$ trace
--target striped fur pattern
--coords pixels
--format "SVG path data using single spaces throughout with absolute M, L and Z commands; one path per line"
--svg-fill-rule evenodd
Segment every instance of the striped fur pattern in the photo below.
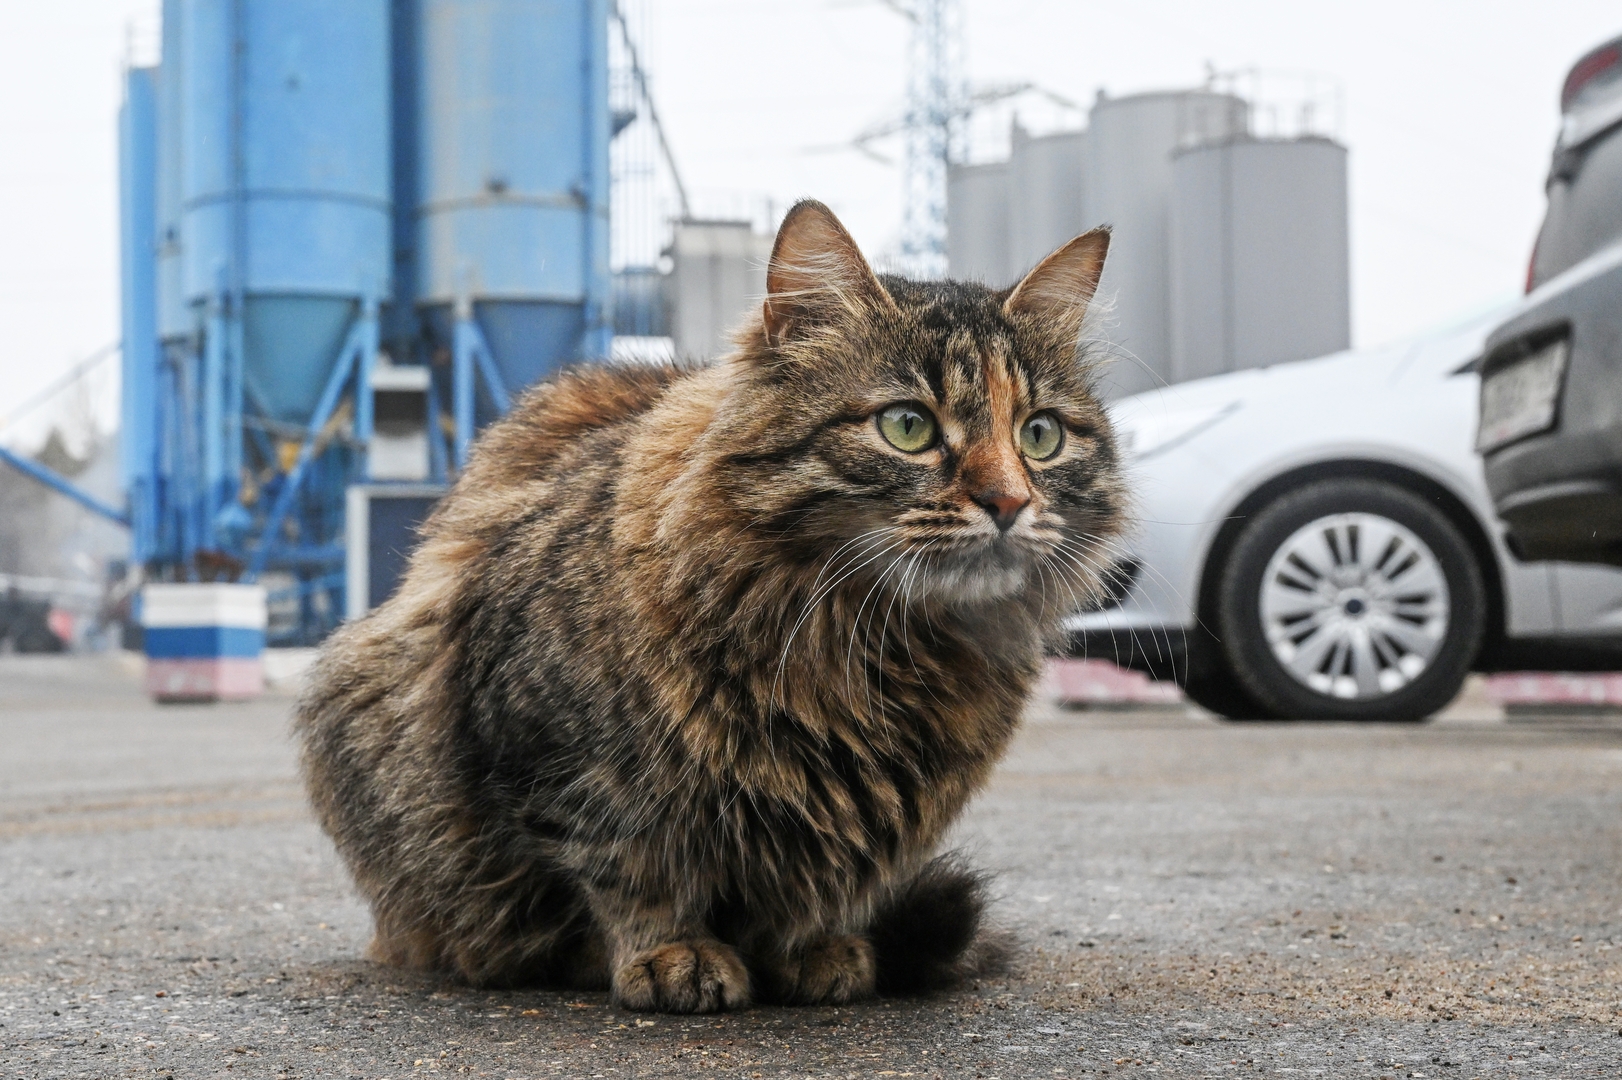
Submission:
M 330 640 L 297 713 L 304 771 L 316 810 L 375 912 L 374 958 L 488 985 L 545 984 L 608 988 L 629 1009 L 707 1012 L 756 1002 L 827 1003 L 946 986 L 990 961 L 981 879 L 936 848 L 1006 748 L 1061 615 L 1085 603 L 1097 588 L 1101 546 L 1121 528 L 1123 500 L 1113 434 L 1091 388 L 1093 346 L 1076 344 L 1108 239 L 1097 231 L 1056 252 L 1013 291 L 875 276 L 830 211 L 810 201 L 791 210 L 777 239 L 762 313 L 740 331 L 736 352 L 711 366 L 585 366 L 540 384 L 480 440 L 464 475 L 430 520 L 398 595 Z M 894 402 L 919 402 L 937 419 L 939 440 L 910 454 L 886 442 L 874 415 Z M 1063 419 L 1064 448 L 1040 463 L 1020 453 L 1019 425 L 1038 409 Z

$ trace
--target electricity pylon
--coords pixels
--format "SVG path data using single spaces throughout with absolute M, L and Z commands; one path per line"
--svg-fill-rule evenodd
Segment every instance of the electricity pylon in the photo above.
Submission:
M 911 22 L 908 62 L 908 97 L 904 125 L 902 271 L 915 278 L 934 278 L 946 275 L 947 183 L 949 165 L 964 158 L 965 126 L 971 108 L 964 73 L 962 12 L 959 0 L 881 0 Z

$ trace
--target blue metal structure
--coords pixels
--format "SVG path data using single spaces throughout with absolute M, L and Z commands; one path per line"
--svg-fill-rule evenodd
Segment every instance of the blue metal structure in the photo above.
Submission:
M 296 638 L 315 640 L 343 616 L 345 489 L 368 481 L 368 447 L 373 444 L 374 364 L 428 365 L 426 480 L 443 482 L 464 464 L 476 429 L 507 410 L 513 393 L 562 365 L 607 356 L 613 327 L 609 255 L 608 0 L 163 0 L 163 64 L 129 71 L 120 126 L 124 384 L 122 450 L 129 511 L 104 505 L 42 467 L 0 450 L 0 457 L 96 510 L 132 526 L 132 555 L 149 580 L 254 579 L 278 574 L 302 605 Z
M 155 429 L 148 419 L 155 411 L 159 363 L 156 268 L 151 254 L 157 250 L 158 200 L 157 131 L 161 73 L 155 68 L 131 68 L 126 74 L 125 99 L 119 119 L 120 159 L 120 278 L 122 295 L 120 461 L 133 539 L 132 559 L 143 563 L 152 557 L 159 494 L 157 489 Z
M 0 446 L 0 460 L 90 510 L 119 524 L 130 525 L 130 519 L 127 512 L 109 505 L 49 468 Z
M 165 347 L 177 346 L 193 334 L 193 316 L 187 305 L 183 281 L 183 216 L 181 134 L 184 102 L 181 57 L 181 0 L 162 0 L 162 55 L 170 61 L 154 70 L 157 83 L 157 112 L 155 142 L 156 247 L 157 335 Z M 127 308 L 131 302 L 144 302 L 144 298 L 125 294 Z M 127 152 L 141 152 L 132 147 Z

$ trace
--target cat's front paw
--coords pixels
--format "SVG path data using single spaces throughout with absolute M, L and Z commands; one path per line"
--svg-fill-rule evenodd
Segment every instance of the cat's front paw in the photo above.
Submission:
M 749 972 L 732 947 L 710 939 L 666 943 L 639 953 L 616 971 L 611 982 L 616 1002 L 632 1010 L 684 1013 L 712 1012 L 746 1006 L 750 997 Z
M 849 935 L 825 938 L 808 945 L 784 964 L 781 972 L 785 1001 L 798 1004 L 841 1004 L 873 996 L 876 982 L 876 964 L 873 946 L 865 937 Z

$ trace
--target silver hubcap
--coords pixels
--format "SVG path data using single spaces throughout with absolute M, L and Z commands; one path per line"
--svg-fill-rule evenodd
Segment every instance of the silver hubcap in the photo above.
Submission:
M 1263 628 L 1275 656 L 1295 680 L 1322 695 L 1365 701 L 1395 693 L 1427 669 L 1448 630 L 1449 598 L 1446 580 L 1435 554 L 1415 534 L 1397 522 L 1371 513 L 1349 513 L 1326 516 L 1299 529 L 1282 544 L 1267 566 L 1259 597 Z

